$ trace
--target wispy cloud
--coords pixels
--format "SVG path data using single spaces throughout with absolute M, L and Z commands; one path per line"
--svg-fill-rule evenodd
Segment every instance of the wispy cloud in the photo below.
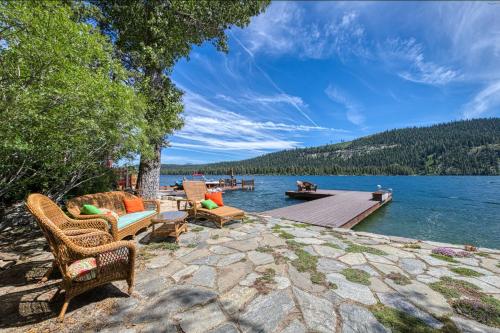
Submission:
M 418 43 L 414 38 L 407 39 L 393 38 L 386 41 L 382 46 L 380 54 L 382 58 L 392 63 L 393 66 L 403 67 L 398 71 L 398 75 L 402 78 L 409 81 L 426 84 L 435 85 L 443 85 L 462 77 L 458 71 L 446 66 L 439 65 L 430 61 L 426 61 L 425 58 L 422 44 Z
M 340 104 L 345 108 L 346 112 L 346 118 L 352 123 L 356 125 L 363 125 L 365 118 L 362 112 L 362 107 L 345 92 L 336 87 L 329 85 L 325 90 L 325 92 L 330 99 L 336 103 Z
M 332 5 L 330 2 L 330 15 L 326 18 L 314 21 L 308 20 L 308 14 L 302 6 L 294 2 L 278 1 L 271 4 L 264 14 L 254 18 L 248 28 L 241 33 L 249 51 L 253 54 L 262 53 L 273 55 L 294 54 L 300 57 L 318 59 L 329 57 L 334 54 L 341 56 L 352 54 L 362 54 L 366 52 L 363 42 L 365 32 L 363 26 L 358 23 L 356 11 L 346 11 L 337 16 L 332 9 Z
M 222 151 L 250 151 L 259 152 L 294 148 L 302 146 L 302 142 L 292 139 L 279 133 L 322 131 L 336 133 L 347 133 L 346 130 L 299 124 L 291 124 L 273 121 L 258 121 L 221 106 L 184 87 L 185 93 L 184 99 L 185 109 L 185 127 L 176 133 L 171 142 L 172 147 L 177 148 Z M 285 97 L 280 95 L 272 96 L 259 96 L 263 103 L 287 103 L 292 96 Z M 227 98 L 218 95 L 218 99 L 227 100 Z M 294 103 L 303 103 L 297 99 Z M 239 100 L 237 97 L 230 100 Z
M 486 113 L 496 108 L 497 111 L 500 110 L 500 81 L 496 81 L 488 86 L 482 90 L 468 103 L 464 106 L 463 115 L 464 118 L 472 118 L 482 116 Z

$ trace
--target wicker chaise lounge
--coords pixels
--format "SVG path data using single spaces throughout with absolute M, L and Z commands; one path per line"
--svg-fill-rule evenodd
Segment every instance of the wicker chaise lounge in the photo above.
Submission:
M 143 200 L 146 211 L 127 214 L 123 201 L 123 199 L 133 199 L 137 197 L 130 193 L 118 191 L 85 195 L 71 199 L 66 202 L 66 206 L 69 213 L 76 219 L 93 219 L 97 218 L 104 219 L 110 223 L 110 232 L 115 240 L 120 240 L 128 236 L 134 237 L 138 231 L 149 226 L 151 220 L 156 214 L 160 212 L 160 205 L 158 200 Z M 110 215 L 86 215 L 80 214 L 80 209 L 85 204 L 91 204 L 101 208 L 106 208 L 117 213 L 120 218 L 116 219 Z
M 132 292 L 134 280 L 134 269 L 136 248 L 132 241 L 113 241 L 112 236 L 107 232 L 93 228 L 99 225 L 107 228 L 106 221 L 97 219 L 81 221 L 70 220 L 55 203 L 45 196 L 38 194 L 31 194 L 27 200 L 27 207 L 35 217 L 44 234 L 54 258 L 55 263 L 62 275 L 62 280 L 56 294 L 51 298 L 54 299 L 61 290 L 65 291 L 65 300 L 59 315 L 59 320 L 62 321 L 70 301 L 74 297 L 98 286 L 117 280 L 126 280 L 128 284 L 128 293 Z M 73 226 L 77 225 L 81 226 L 88 225 L 93 229 L 60 229 L 69 223 Z
M 243 219 L 245 216 L 245 212 L 239 209 L 225 205 L 211 210 L 203 208 L 200 203 L 201 201 L 205 200 L 205 193 L 207 193 L 207 188 L 205 182 L 201 181 L 184 181 L 183 184 L 184 189 L 188 201 L 191 205 L 190 214 L 195 217 L 204 217 L 215 222 L 218 226 L 222 228 L 224 223 L 226 223 L 232 220 Z

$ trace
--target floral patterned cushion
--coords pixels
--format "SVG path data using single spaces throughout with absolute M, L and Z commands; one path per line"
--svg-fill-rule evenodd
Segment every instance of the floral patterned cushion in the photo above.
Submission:
M 96 278 L 96 267 L 97 269 L 96 259 L 92 257 L 78 260 L 69 265 L 67 271 L 70 276 L 72 280 L 80 282 L 87 281 Z
M 108 215 L 109 215 L 115 218 L 115 220 L 118 220 L 119 216 L 115 211 L 105 208 L 99 208 L 99 210 L 103 213 L 101 214 Z

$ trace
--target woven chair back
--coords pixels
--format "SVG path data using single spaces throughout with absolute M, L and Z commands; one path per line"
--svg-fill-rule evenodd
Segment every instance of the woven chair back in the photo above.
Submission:
M 201 181 L 184 181 L 183 183 L 183 187 L 186 194 L 187 199 L 191 201 L 200 201 L 205 200 L 205 193 L 207 192 L 207 188 L 205 182 Z
M 123 201 L 125 198 L 129 199 L 138 198 L 132 194 L 126 192 L 120 191 L 114 191 L 112 192 L 106 192 L 86 195 L 71 199 L 66 202 L 66 206 L 68 211 L 71 215 L 76 216 L 80 215 L 80 211 L 81 207 L 85 204 L 90 204 L 95 206 L 99 208 L 106 208 L 111 210 L 115 212 L 120 216 L 126 214 L 125 207 Z

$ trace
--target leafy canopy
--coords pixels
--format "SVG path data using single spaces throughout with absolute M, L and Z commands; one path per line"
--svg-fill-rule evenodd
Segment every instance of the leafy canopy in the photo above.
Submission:
M 145 101 L 126 82 L 130 75 L 120 62 L 113 58 L 113 45 L 90 24 L 74 22 L 72 9 L 60 2 L 50 1 L 44 2 L 30 1 L 0 1 L 0 111 L 1 115 L 0 130 L 0 199 L 17 199 L 23 197 L 27 191 L 41 191 L 59 198 L 76 186 L 104 174 L 104 162 L 109 158 L 116 160 L 138 150 L 144 145 Z

